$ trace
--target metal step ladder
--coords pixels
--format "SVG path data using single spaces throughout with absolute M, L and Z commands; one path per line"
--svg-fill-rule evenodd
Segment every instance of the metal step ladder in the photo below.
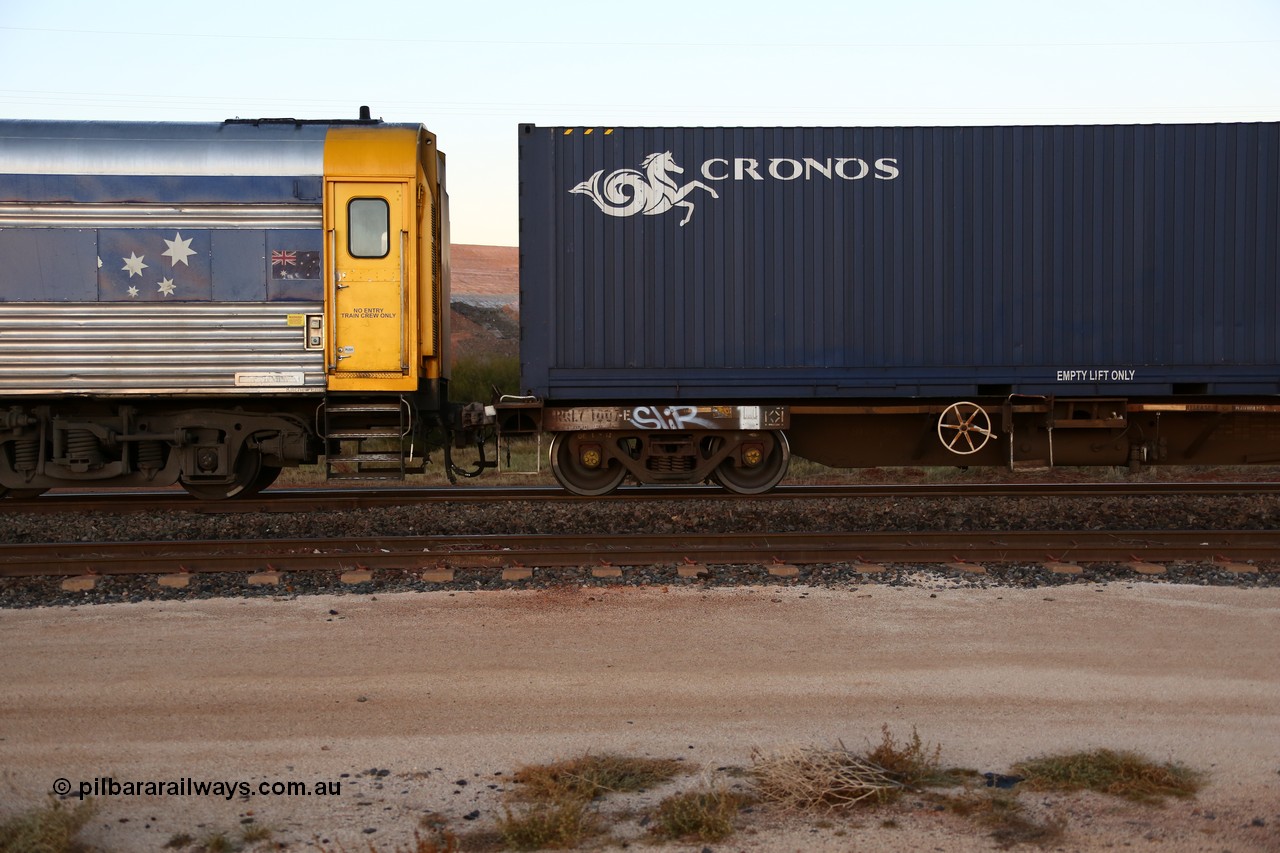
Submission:
M 1045 471 L 1052 470 L 1054 466 L 1053 449 L 1053 437 L 1054 423 L 1051 398 L 1034 396 L 1010 395 L 1003 407 L 1004 430 L 1008 435 L 1008 467 L 1011 472 Z M 1016 455 L 1017 442 L 1018 437 L 1015 433 L 1017 407 L 1016 400 L 1023 400 L 1025 404 L 1041 404 L 1047 406 L 1047 411 L 1037 418 L 1039 423 L 1031 426 L 1031 430 L 1042 429 L 1046 434 L 1046 456 L 1019 459 Z
M 408 401 L 403 398 L 356 398 L 328 397 L 323 405 L 322 419 L 327 480 L 404 481 L 407 474 L 425 471 L 425 459 L 412 459 L 412 416 Z

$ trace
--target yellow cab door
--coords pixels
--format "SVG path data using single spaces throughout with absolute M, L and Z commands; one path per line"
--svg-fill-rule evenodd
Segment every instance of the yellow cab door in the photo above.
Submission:
M 394 390 L 416 379 L 410 376 L 414 339 L 410 301 L 414 289 L 409 278 L 410 258 L 406 255 L 411 246 L 406 198 L 409 186 L 400 182 L 373 182 L 337 181 L 329 183 L 332 217 L 329 237 L 332 262 L 328 310 L 331 317 L 331 342 L 328 353 L 330 388 L 356 390 Z

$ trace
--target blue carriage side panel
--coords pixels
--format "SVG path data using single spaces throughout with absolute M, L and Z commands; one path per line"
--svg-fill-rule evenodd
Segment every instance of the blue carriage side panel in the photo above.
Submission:
M 201 203 L 212 204 L 267 203 L 320 203 L 322 181 L 319 177 L 254 175 L 250 176 L 156 175 L 140 172 L 136 174 L 86 174 L 62 175 L 0 174 L 0 200 L 38 200 L 43 203 L 74 204 L 111 203 Z M 146 164 L 139 164 L 140 169 L 146 168 Z
M 0 228 L 0 302 L 156 302 L 175 301 L 254 302 L 320 302 L 323 298 L 320 277 L 322 235 L 319 229 L 279 230 L 186 229 L 114 229 Z
M 98 234 L 98 302 L 129 301 L 210 301 L 212 294 L 211 236 L 208 230 L 190 229 L 160 229 L 99 229 Z
M 97 231 L 90 229 L 0 228 L 0 302 L 66 302 L 97 301 Z
M 213 300 L 218 301 L 321 302 L 323 298 L 320 279 L 322 235 L 318 228 L 293 230 L 216 230 L 211 232 L 213 243 Z
M 267 232 L 265 258 L 267 270 L 267 301 L 323 301 L 323 291 L 321 282 L 323 258 L 323 235 L 320 229 L 280 230 Z
M 266 236 L 264 231 L 257 230 L 216 230 L 211 232 L 213 259 L 213 300 L 221 302 L 252 301 L 265 301 L 267 297 L 267 281 L 264 273 Z

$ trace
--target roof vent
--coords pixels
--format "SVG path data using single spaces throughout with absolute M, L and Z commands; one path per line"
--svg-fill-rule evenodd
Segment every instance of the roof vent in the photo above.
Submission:
M 360 107 L 359 114 L 359 121 L 372 121 L 370 106 L 364 105 Z

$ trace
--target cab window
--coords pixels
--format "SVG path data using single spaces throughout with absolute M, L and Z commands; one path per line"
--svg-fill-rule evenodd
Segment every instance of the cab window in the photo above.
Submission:
M 389 249 L 389 205 L 385 199 L 377 198 L 358 198 L 349 201 L 348 214 L 349 253 L 352 257 L 365 258 L 381 258 L 387 256 Z

